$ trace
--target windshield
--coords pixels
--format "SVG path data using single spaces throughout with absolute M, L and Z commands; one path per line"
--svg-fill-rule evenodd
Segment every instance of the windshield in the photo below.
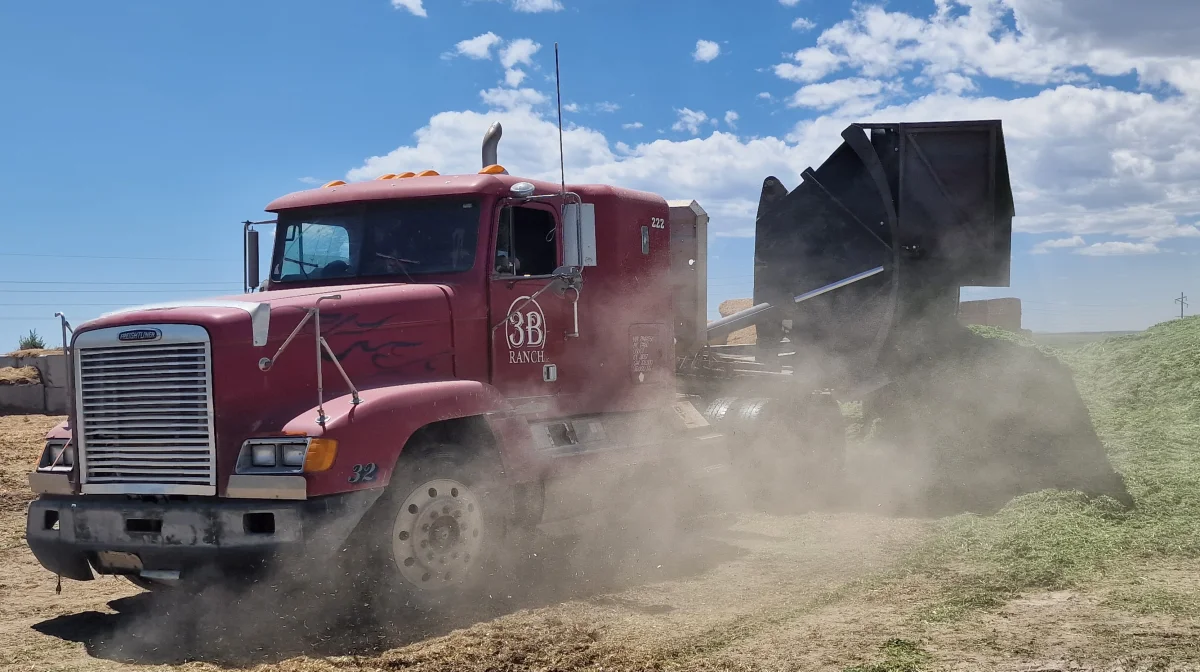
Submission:
M 398 276 L 402 279 L 420 275 L 458 273 L 471 269 L 474 264 L 480 207 L 477 201 L 440 199 L 417 201 L 388 201 L 284 213 L 280 216 L 279 224 L 282 240 L 277 242 L 271 274 L 272 282 L 295 282 L 319 279 L 359 277 Z

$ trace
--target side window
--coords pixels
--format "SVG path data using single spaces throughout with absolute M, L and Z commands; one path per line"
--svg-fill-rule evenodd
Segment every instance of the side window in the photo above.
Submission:
M 286 230 L 282 259 L 282 269 L 276 274 L 286 279 L 321 278 L 337 277 L 352 274 L 353 268 L 351 233 L 344 222 L 338 219 L 328 219 L 289 225 Z
M 509 206 L 502 209 L 499 223 L 495 261 L 495 269 L 498 275 L 516 275 L 529 276 L 548 275 L 558 267 L 558 255 L 555 217 L 548 209 Z

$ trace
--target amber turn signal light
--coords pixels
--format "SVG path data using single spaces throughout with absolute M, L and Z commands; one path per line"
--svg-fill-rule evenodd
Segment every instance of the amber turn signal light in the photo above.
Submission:
M 335 459 L 337 451 L 337 441 L 332 439 L 318 438 L 312 438 L 309 442 L 304 464 L 304 472 L 322 472 L 331 468 Z

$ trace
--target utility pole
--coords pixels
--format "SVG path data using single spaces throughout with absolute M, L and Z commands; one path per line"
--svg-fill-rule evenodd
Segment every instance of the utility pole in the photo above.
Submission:
M 1175 302 L 1180 304 L 1180 318 L 1182 319 L 1184 316 L 1184 308 L 1189 305 L 1186 300 L 1188 298 L 1181 292 L 1180 297 L 1175 299 Z

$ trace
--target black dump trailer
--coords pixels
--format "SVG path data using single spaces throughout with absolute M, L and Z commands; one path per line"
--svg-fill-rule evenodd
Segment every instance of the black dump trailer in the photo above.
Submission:
M 985 338 L 958 324 L 960 288 L 968 286 L 1008 287 L 1014 205 L 1002 125 L 999 120 L 910 123 L 852 123 L 841 134 L 842 142 L 818 168 L 803 170 L 801 183 L 791 190 L 773 175 L 764 180 L 756 222 L 753 306 L 709 324 L 709 343 L 719 343 L 732 332 L 754 325 L 757 342 L 746 346 L 710 345 L 680 358 L 677 369 L 688 390 L 709 399 L 708 416 L 729 431 L 771 443 L 772 450 L 757 461 L 765 473 L 780 473 L 778 461 L 801 456 L 799 488 L 841 483 L 829 473 L 846 467 L 841 405 L 856 405 L 873 436 L 925 465 L 920 485 L 929 508 L 991 510 L 1018 494 L 1048 488 L 1074 489 L 1131 503 L 1122 480 L 1110 465 L 1068 369 L 1055 358 L 1004 339 Z

